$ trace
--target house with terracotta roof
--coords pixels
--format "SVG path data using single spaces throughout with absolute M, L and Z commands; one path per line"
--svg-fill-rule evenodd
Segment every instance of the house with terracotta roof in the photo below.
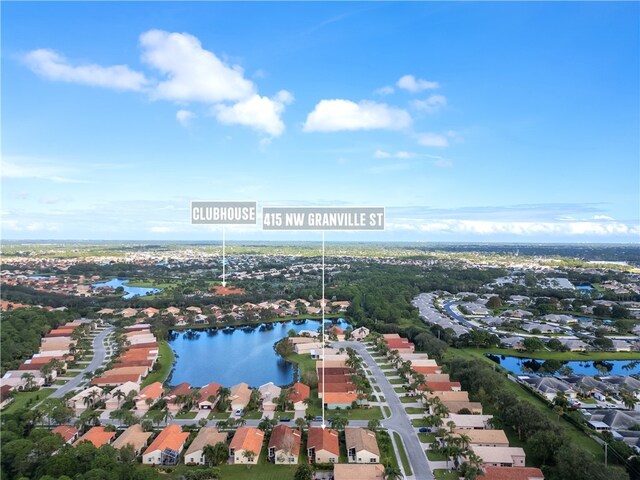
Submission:
M 128 445 L 132 446 L 136 455 L 139 455 L 147 444 L 150 437 L 152 436 L 153 432 L 145 432 L 140 424 L 134 424 L 127 428 L 112 444 L 113 447 L 118 450 Z
M 75 415 L 78 416 L 86 410 L 92 403 L 103 398 L 103 390 L 95 385 L 76 394 L 67 401 L 67 406 L 74 410 Z
M 340 453 L 338 435 L 338 431 L 327 428 L 315 427 L 310 427 L 308 431 L 307 450 L 308 458 L 310 463 L 338 463 Z
M 292 388 L 289 395 L 289 400 L 293 403 L 294 411 L 306 411 L 307 405 L 303 402 L 310 397 L 310 387 L 305 384 L 299 382 L 295 382 Z
M 291 428 L 285 425 L 279 424 L 272 431 L 268 446 L 268 460 L 275 464 L 284 464 L 289 465 L 298 463 L 301 445 L 301 435 L 299 430 Z
M 232 411 L 242 410 L 246 407 L 250 400 L 251 394 L 251 390 L 247 383 L 242 383 L 235 385 L 230 388 L 230 394 L 229 398 L 230 402 L 230 407 Z
M 142 375 L 133 373 L 131 374 L 127 374 L 109 375 L 98 377 L 92 379 L 91 384 L 95 386 L 116 386 L 121 385 L 127 382 L 133 382 L 139 384 L 142 380 Z
M 229 464 L 257 464 L 264 439 L 264 432 L 254 427 L 239 427 L 236 431 L 229 447 Z
M 528 467 L 494 467 L 486 466 L 482 474 L 478 476 L 478 480 L 544 480 L 544 474 L 540 469 Z
M 368 429 L 351 427 L 352 428 L 345 428 L 345 435 L 348 463 L 378 463 L 380 460 L 380 453 L 376 438 L 375 433 Z
M 427 390 L 434 391 L 461 391 L 462 388 L 460 382 L 435 382 L 431 381 L 433 382 L 428 382 L 417 388 L 423 391 Z
M 103 445 L 110 444 L 116 435 L 116 431 L 106 431 L 104 426 L 95 426 L 90 429 L 73 443 L 73 446 L 76 446 L 82 442 L 87 441 L 91 442 L 97 449 Z
M 11 395 L 12 390 L 13 392 L 13 387 L 10 385 L 2 385 L 0 388 L 0 409 L 2 409 L 8 405 L 13 401 L 13 397 Z
M 442 402 L 447 401 L 469 401 L 468 392 L 464 391 L 434 391 L 430 392 L 424 392 L 423 397 L 426 399 L 439 398 Z
M 182 402 L 186 396 L 190 394 L 193 390 L 188 382 L 183 382 L 175 387 L 166 395 L 167 405 L 168 409 L 174 414 L 179 411 L 182 407 Z
M 78 437 L 79 433 L 78 429 L 73 426 L 67 425 L 60 425 L 55 427 L 52 431 L 53 434 L 59 434 L 67 444 L 72 444 Z
M 458 401 L 445 400 L 440 402 L 452 413 L 459 413 L 462 411 L 468 411 L 467 413 L 482 415 L 483 411 L 482 405 L 480 402 Z M 431 406 L 430 410 L 432 414 L 435 407 Z
M 323 401 L 327 409 L 333 409 L 340 408 L 344 409 L 348 407 L 351 407 L 354 401 L 358 401 L 358 396 L 356 393 L 348 392 L 344 393 L 340 392 L 325 392 L 323 397 Z
M 203 386 L 198 392 L 199 396 L 198 405 L 199 409 L 207 409 L 211 410 L 217 402 L 218 398 L 218 392 L 222 386 L 216 382 L 212 382 L 207 385 Z
M 148 385 L 141 390 L 134 398 L 136 410 L 140 412 L 147 412 L 151 406 L 157 402 L 161 397 L 163 393 L 163 388 L 161 382 L 155 382 Z
M 385 480 L 384 471 L 384 466 L 380 464 L 337 464 L 334 466 L 333 477 L 334 480 Z
M 162 430 L 145 451 L 142 458 L 143 464 L 158 465 L 173 465 L 177 464 L 179 460 L 179 456 L 183 449 L 186 441 L 189 436 L 189 432 L 183 432 L 180 425 L 172 424 L 167 426 Z
M 218 443 L 222 443 L 226 444 L 227 437 L 227 433 L 221 432 L 220 433 L 216 427 L 203 427 L 191 444 L 185 453 L 184 458 L 184 463 L 188 465 L 193 464 L 205 464 L 206 460 L 204 454 L 204 447 L 208 445 L 214 446 Z

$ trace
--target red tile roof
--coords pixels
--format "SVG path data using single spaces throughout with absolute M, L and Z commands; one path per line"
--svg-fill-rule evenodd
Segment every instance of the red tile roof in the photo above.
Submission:
M 172 424 L 164 428 L 147 449 L 146 449 L 145 454 L 153 452 L 157 450 L 161 450 L 169 449 L 179 451 L 189 436 L 189 432 L 182 432 L 180 425 Z
M 311 427 L 308 432 L 307 449 L 315 448 L 316 452 L 321 450 L 325 450 L 338 456 L 340 455 L 338 436 L 338 432 L 327 428 L 323 429 L 320 427 Z
M 84 435 L 74 442 L 73 446 L 77 446 L 80 442 L 85 441 L 89 441 L 97 448 L 110 442 L 116 434 L 116 432 L 111 432 L 105 431 L 105 427 L 99 426 L 95 426 L 85 433 Z
M 52 431 L 53 434 L 57 434 L 61 435 L 65 442 L 67 442 L 73 438 L 74 436 L 78 434 L 78 429 L 72 426 L 66 425 L 62 425 L 55 427 Z
M 478 476 L 478 480 L 526 480 L 544 478 L 543 472 L 539 468 L 521 467 L 488 467 L 485 468 L 485 474 Z
M 290 449 L 290 451 L 293 455 L 298 456 L 300 451 L 301 441 L 301 436 L 299 431 L 286 426 L 285 425 L 280 424 L 273 428 L 268 447 L 278 450 L 285 449 Z
M 231 449 L 248 451 L 252 451 L 255 455 L 259 455 L 261 450 L 264 437 L 264 432 L 254 427 L 238 427 L 230 444 Z
M 293 386 L 291 392 L 289 396 L 289 400 L 294 403 L 302 401 L 310 397 L 310 387 L 305 384 L 299 382 L 295 382 Z

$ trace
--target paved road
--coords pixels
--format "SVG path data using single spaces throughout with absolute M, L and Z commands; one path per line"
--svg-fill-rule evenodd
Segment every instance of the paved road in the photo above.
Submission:
M 358 342 L 334 342 L 333 344 L 336 348 L 345 347 L 352 347 L 364 360 L 380 388 L 391 411 L 391 416 L 381 422 L 385 429 L 397 432 L 400 436 L 404 445 L 414 475 L 405 477 L 409 479 L 430 480 L 434 479 L 425 454 L 416 432 L 407 415 L 403 404 L 400 400 L 392 385 L 364 345 Z M 355 421 L 349 424 L 355 426 Z
M 104 340 L 107 335 L 114 330 L 114 327 L 108 327 L 96 336 L 93 341 L 93 347 L 94 355 L 89 365 L 83 369 L 80 373 L 73 378 L 54 392 L 52 393 L 50 397 L 55 398 L 59 398 L 78 387 L 81 382 L 85 381 L 84 374 L 88 372 L 92 372 L 101 367 L 105 359 L 105 349 Z

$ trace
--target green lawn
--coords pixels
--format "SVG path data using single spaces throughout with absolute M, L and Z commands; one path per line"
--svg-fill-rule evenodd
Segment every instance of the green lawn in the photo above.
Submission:
M 408 391 L 409 390 L 405 387 L 394 387 L 394 391 L 397 393 L 407 393 Z
M 378 386 L 374 386 L 374 390 L 377 392 L 381 392 L 381 388 Z
M 425 450 L 427 457 L 430 461 L 446 461 L 447 459 L 446 455 L 443 454 L 439 452 L 437 452 L 430 450 Z
M 640 360 L 640 353 L 636 352 L 567 352 L 545 351 L 529 352 L 516 350 L 495 348 L 489 349 L 482 349 L 466 348 L 456 350 L 467 352 L 474 354 L 481 354 L 492 353 L 492 354 L 544 360 L 553 359 L 565 361 L 582 361 L 605 360 Z
M 394 370 L 390 371 L 384 371 L 384 375 L 388 377 L 393 377 L 398 376 L 398 372 Z
M 293 411 L 287 411 L 283 412 L 281 411 L 278 411 L 274 412 L 274 418 L 279 420 L 279 419 L 283 417 L 291 419 L 291 422 L 294 423 L 295 412 Z
M 230 412 L 221 412 L 213 411 L 209 414 L 208 419 L 211 420 L 225 420 L 229 418 L 230 416 Z
M 274 465 L 263 460 L 264 455 L 262 453 L 258 464 L 250 466 L 242 465 L 223 465 L 218 467 L 221 471 L 221 477 L 225 480 L 245 480 L 249 478 L 252 480 L 293 480 L 297 465 Z M 197 470 L 199 467 L 187 466 L 182 463 L 177 466 L 171 468 L 171 473 L 165 475 L 157 473 L 157 478 L 164 478 L 171 479 L 184 478 L 183 475 L 190 470 Z
M 390 384 L 395 385 L 402 385 L 406 383 L 402 378 L 397 378 L 399 379 L 390 379 L 389 382 Z
M 575 445 L 588 451 L 598 460 L 604 461 L 604 452 L 596 442 L 575 426 L 562 418 L 558 421 L 557 415 L 553 413 L 547 402 L 544 401 L 522 386 L 502 377 L 502 386 L 507 390 L 511 391 L 521 399 L 527 401 L 541 412 L 554 424 L 558 425 L 571 441 Z M 494 367 L 496 364 L 474 349 L 457 349 L 449 348 L 447 355 L 461 356 L 470 359 L 479 360 L 488 362 Z M 498 367 L 499 371 L 503 370 Z
M 421 442 L 424 443 L 431 443 L 436 439 L 435 434 L 431 433 L 418 433 L 418 437 Z
M 425 413 L 425 410 L 423 408 L 413 407 L 405 407 L 405 409 L 406 413 L 411 414 L 421 414 Z
M 258 411 L 249 411 L 251 412 L 246 412 L 243 418 L 246 420 L 258 420 L 262 418 L 263 414 L 262 412 Z
M 433 470 L 436 480 L 458 480 L 458 475 L 456 472 L 452 472 L 445 470 L 439 469 Z
M 27 401 L 32 400 L 33 402 L 30 406 L 32 407 L 53 393 L 57 389 L 49 388 L 43 388 L 32 392 L 18 392 L 15 396 L 11 404 L 2 411 L 2 414 L 14 414 L 19 410 L 26 407 Z
M 400 436 L 397 432 L 393 432 L 394 439 L 400 456 L 405 473 L 408 476 L 412 476 L 413 474 L 410 464 L 408 460 L 402 440 Z
M 178 414 L 174 417 L 177 419 L 193 419 L 196 417 L 197 413 L 195 412 L 188 412 L 186 413 Z
M 57 380 L 53 383 L 56 385 L 62 385 L 66 384 L 68 380 L 60 379 L 62 380 Z
M 407 396 L 401 396 L 400 399 L 402 403 L 414 403 L 419 401 L 419 398 L 415 397 Z
M 391 411 L 389 407 L 385 406 L 383 407 L 385 415 L 388 417 L 392 416 L 391 415 Z
M 386 400 L 384 396 L 379 396 L 378 398 L 380 402 L 385 402 Z
M 152 383 L 157 382 L 164 383 L 172 367 L 174 359 L 174 353 L 166 341 L 158 341 L 159 351 L 159 356 L 157 361 L 160 365 L 159 369 L 149 374 L 144 380 L 141 385 L 141 389 Z
M 286 357 L 287 361 L 298 364 L 300 377 L 306 372 L 310 372 L 317 376 L 316 367 L 316 360 L 311 358 L 310 354 L 304 354 L 302 355 L 294 353 Z
M 418 427 L 418 428 L 422 427 L 426 427 L 428 426 L 426 420 L 423 418 L 419 419 L 413 419 L 412 418 L 411 423 L 414 427 Z

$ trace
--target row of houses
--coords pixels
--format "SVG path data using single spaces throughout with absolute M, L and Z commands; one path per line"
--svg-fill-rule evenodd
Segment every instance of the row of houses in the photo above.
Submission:
M 460 383 L 451 380 L 448 374 L 442 372 L 440 366 L 425 353 L 399 353 L 400 362 L 410 362 L 412 372 L 423 375 L 425 380 L 418 388 L 429 415 L 436 415 L 436 402 L 446 407 L 446 417 L 442 419 L 443 423 L 451 425 L 452 436 L 464 436 L 467 440 L 470 448 L 482 461 L 483 474 L 479 478 L 486 480 L 508 479 L 513 480 L 543 480 L 543 473 L 539 469 L 525 467 L 526 455 L 522 448 L 510 446 L 506 433 L 502 430 L 492 428 L 492 415 L 483 414 L 482 403 L 469 400 L 468 392 L 463 390 Z M 385 335 L 384 341 L 388 344 L 388 340 Z
M 0 385 L 5 391 L 38 388 L 53 381 L 58 375 L 66 370 L 68 361 L 73 360 L 75 351 L 76 338 L 73 333 L 82 328 L 90 330 L 96 326 L 92 321 L 84 319 L 74 320 L 48 332 L 41 340 L 40 350 L 16 369 L 7 371 L 0 380 Z
M 145 431 L 139 424 L 134 424 L 119 434 L 117 430 L 101 426 L 93 427 L 81 436 L 75 427 L 66 425 L 55 427 L 52 432 L 60 435 L 69 444 L 76 446 L 84 442 L 90 442 L 97 448 L 109 444 L 118 450 L 130 444 L 136 455 L 142 455 L 142 463 L 150 465 L 176 465 L 182 455 L 183 462 L 188 465 L 206 464 L 205 447 L 209 445 L 214 446 L 220 443 L 227 444 L 228 434 L 220 431 L 215 427 L 202 427 L 187 448 L 187 443 L 190 433 L 182 430 L 181 426 L 174 424 L 168 425 L 154 437 L 154 433 Z M 299 464 L 303 444 L 301 431 L 279 423 L 272 429 L 267 446 L 267 460 L 274 464 L 289 465 Z M 242 426 L 235 431 L 228 446 L 230 464 L 257 464 L 259 460 L 266 436 L 264 431 L 254 427 Z M 344 429 L 348 464 L 380 464 L 380 453 L 375 433 L 365 428 L 349 427 Z M 338 464 L 340 456 L 339 434 L 336 430 L 311 427 L 308 431 L 305 447 L 308 463 Z

